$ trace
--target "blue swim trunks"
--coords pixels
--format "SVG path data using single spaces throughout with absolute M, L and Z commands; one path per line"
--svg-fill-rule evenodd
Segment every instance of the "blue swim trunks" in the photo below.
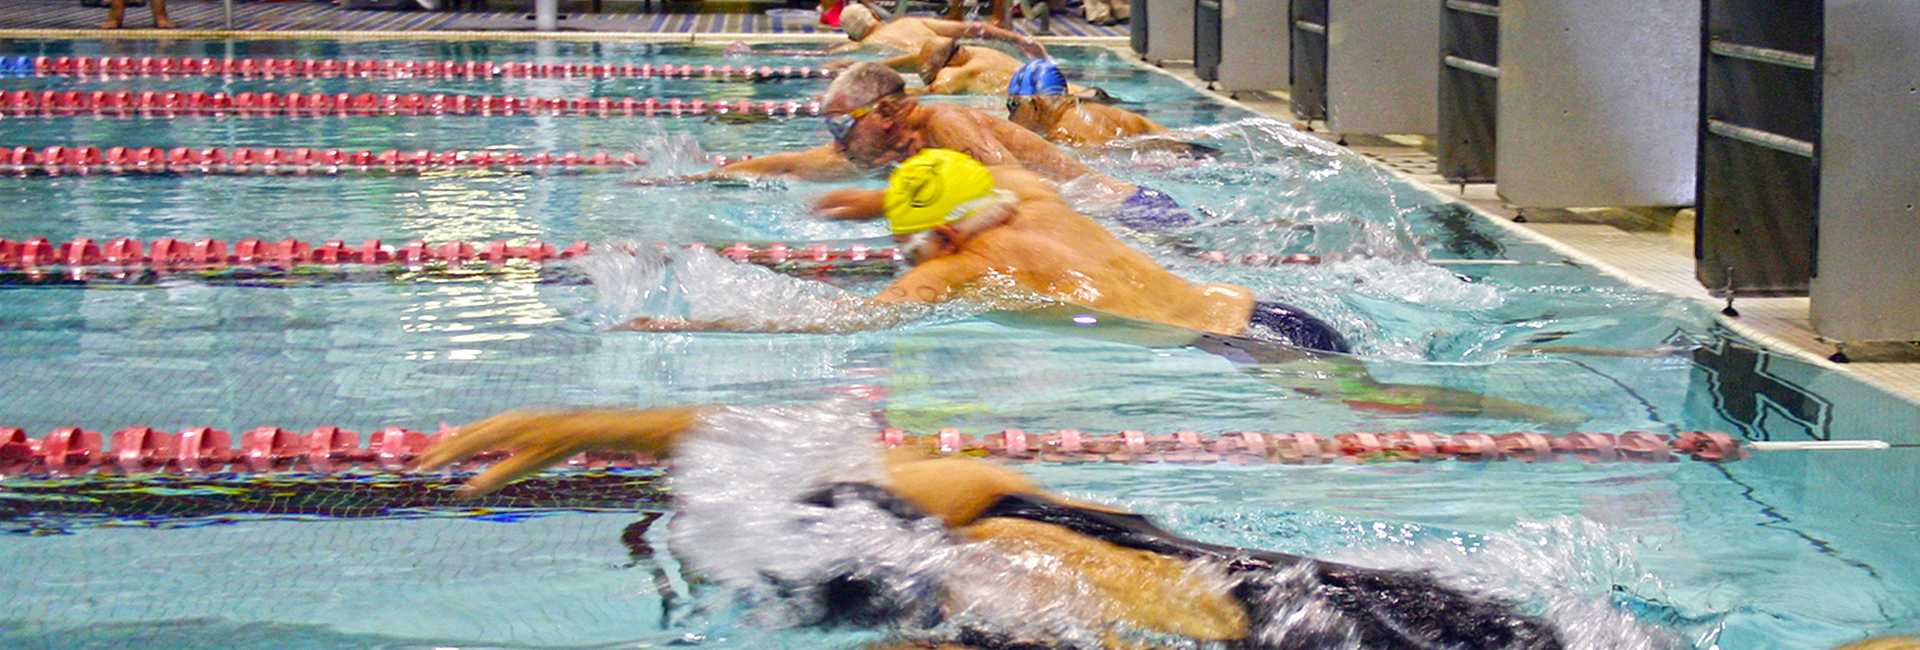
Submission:
M 1323 321 L 1293 306 L 1279 302 L 1264 301 L 1257 302 L 1247 328 L 1240 336 L 1244 338 L 1330 352 L 1345 353 L 1352 352 L 1341 334 Z
M 1181 206 L 1171 197 L 1160 191 L 1139 185 L 1136 192 L 1122 203 L 1117 219 L 1125 226 L 1138 230 L 1157 230 L 1197 225 L 1201 220 Z

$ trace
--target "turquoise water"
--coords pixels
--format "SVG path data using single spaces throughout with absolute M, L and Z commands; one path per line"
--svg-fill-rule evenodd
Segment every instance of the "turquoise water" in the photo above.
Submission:
M 1578 424 L 1371 410 L 1294 390 L 1314 368 L 1241 366 L 1189 348 L 1151 349 L 999 324 L 950 309 L 901 327 L 843 335 L 607 334 L 600 327 L 640 313 L 827 314 L 836 304 L 813 283 L 690 254 L 601 272 L 591 286 L 522 274 L 256 286 L 189 278 L 77 287 L 0 286 L 0 360 L 21 371 L 0 376 L 0 423 L 40 435 L 63 425 L 110 431 L 129 426 L 434 428 L 520 405 L 803 402 L 875 386 L 887 421 L 907 429 L 1149 431 L 1726 431 L 1754 439 L 1871 438 L 1914 444 L 1915 407 L 1812 365 L 1757 351 L 1713 326 L 1710 308 L 1617 282 L 1490 226 L 1358 158 L 1198 93 L 1105 49 L 1061 47 L 1062 67 L 1168 126 L 1196 128 L 1223 155 L 1207 162 L 1154 154 L 1088 154 L 1097 169 L 1160 189 L 1211 215 L 1205 227 L 1135 241 L 1163 264 L 1194 281 L 1235 282 L 1322 315 L 1352 340 L 1374 379 L 1482 393 L 1576 415 Z M 1722 467 L 1691 463 L 1663 466 L 1032 467 L 1044 483 L 1071 494 L 1135 507 L 1201 539 L 1474 576 L 1556 608 L 1557 621 L 1595 631 L 1582 647 L 1623 647 L 1622 634 L 1657 647 L 1822 648 L 1864 633 L 1920 629 L 1915 517 L 1898 506 L 1915 495 L 1911 449 L 1882 452 L 1777 453 Z M 717 612 L 678 611 L 663 625 L 653 570 L 617 542 L 630 514 L 556 512 L 511 524 L 438 513 L 367 519 L 222 518 L 217 525 L 52 526 L 71 535 L 0 535 L 0 555 L 28 560 L 7 574 L 0 639 L 19 647 L 298 647 L 524 647 L 630 647 L 700 637 L 714 646 L 829 645 L 843 639 L 781 633 L 769 641 Z M 693 118 L 459 117 L 107 119 L 82 116 L 0 118 L 0 144 L 640 152 L 650 165 L 632 174 L 446 173 L 375 177 L 91 176 L 0 178 L 0 238 L 405 240 L 845 243 L 884 236 L 883 226 L 813 221 L 804 206 L 828 186 L 804 183 L 633 187 L 625 179 L 704 169 L 708 158 L 812 147 L 827 137 L 813 118 L 729 124 Z M 810 65 L 797 57 L 723 57 L 716 47 L 634 44 L 12 41 L 11 54 Z M 798 99 L 822 92 L 825 81 L 227 79 L 0 78 L 0 89 L 419 93 Z M 1320 265 L 1223 266 L 1189 257 L 1191 250 L 1316 254 Z M 822 280 L 868 293 L 886 278 L 839 274 Z M 1538 539 L 1527 558 L 1459 549 L 1523 547 Z M 659 575 L 683 589 L 668 556 Z

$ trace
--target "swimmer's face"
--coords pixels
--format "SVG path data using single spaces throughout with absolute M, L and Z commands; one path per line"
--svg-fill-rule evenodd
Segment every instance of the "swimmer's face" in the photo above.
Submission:
M 945 226 L 906 234 L 893 235 L 893 239 L 899 246 L 900 251 L 910 264 L 917 266 L 927 261 L 946 254 L 950 239 L 947 231 L 950 229 Z
M 1045 125 L 1040 122 L 1041 115 L 1038 107 L 1038 103 L 1033 96 L 1009 96 L 1006 103 L 1009 120 L 1036 133 L 1045 134 Z
M 837 151 L 857 166 L 873 168 L 902 160 L 906 156 L 900 155 L 901 139 L 889 133 L 892 122 L 891 115 L 882 107 L 888 98 L 881 98 L 865 105 L 849 107 L 831 105 L 823 108 L 829 132 L 833 135 Z

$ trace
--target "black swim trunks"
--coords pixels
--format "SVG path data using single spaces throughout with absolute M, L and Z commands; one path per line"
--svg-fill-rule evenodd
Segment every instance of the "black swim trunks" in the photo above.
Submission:
M 1209 544 L 1183 538 L 1156 527 L 1142 516 L 1076 507 L 1018 493 L 1002 497 L 980 517 L 1012 517 L 1055 525 L 1117 545 L 1175 557 L 1221 561 L 1237 583 L 1232 594 L 1246 609 L 1255 629 L 1238 647 L 1247 650 L 1299 650 L 1350 646 L 1352 641 L 1367 649 L 1559 650 L 1562 646 L 1552 626 L 1498 602 L 1480 599 L 1444 585 L 1425 573 L 1361 568 L 1287 554 Z M 1308 608 L 1317 608 L 1328 616 L 1299 616 Z
M 1325 322 L 1302 310 L 1285 303 L 1270 301 L 1257 302 L 1247 328 L 1240 336 L 1249 339 L 1337 353 L 1348 353 L 1352 350 L 1341 334 Z
M 1200 223 L 1200 219 L 1177 203 L 1171 196 L 1152 188 L 1140 186 L 1123 203 L 1116 218 L 1120 223 L 1135 230 L 1150 231 L 1189 227 Z
M 1001 497 L 978 518 L 1014 518 L 1053 525 L 1115 545 L 1188 560 L 1206 559 L 1220 562 L 1234 581 L 1232 593 L 1254 625 L 1249 638 L 1229 646 L 1235 650 L 1304 650 L 1357 645 L 1368 650 L 1560 650 L 1562 646 L 1552 626 L 1500 602 L 1479 599 L 1440 583 L 1426 573 L 1362 568 L 1288 554 L 1210 544 L 1181 537 L 1157 527 L 1143 516 L 1077 507 L 1026 494 L 1012 494 Z M 924 589 L 902 590 L 889 584 L 902 578 L 868 566 L 819 579 L 803 588 L 822 605 L 818 626 L 905 624 L 926 629 L 939 622 L 935 595 Z M 881 487 L 858 483 L 840 483 L 821 488 L 803 499 L 810 505 L 830 508 L 865 502 L 907 523 L 926 517 L 916 507 Z M 959 640 L 963 645 L 991 650 L 1041 650 L 1052 647 L 985 630 L 962 628 Z

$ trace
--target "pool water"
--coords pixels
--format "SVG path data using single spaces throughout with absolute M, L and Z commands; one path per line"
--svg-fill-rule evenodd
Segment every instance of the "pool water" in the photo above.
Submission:
M 855 273 L 796 278 L 687 251 L 661 256 L 647 243 L 877 242 L 884 225 L 812 220 L 805 205 L 829 185 L 794 182 L 635 186 L 624 181 L 707 169 L 708 158 L 800 149 L 826 141 L 820 120 L 499 116 L 170 118 L 8 117 L 0 120 L 4 146 L 64 145 L 638 152 L 649 164 L 635 172 L 584 174 L 455 171 L 365 176 L 115 175 L 0 177 L 0 238 L 385 240 L 638 243 L 642 254 L 578 263 L 569 282 L 538 272 L 267 284 L 192 277 L 74 286 L 0 286 L 0 358 L 18 371 L 0 376 L 0 423 L 40 435 L 64 425 L 107 431 L 128 427 L 436 428 L 516 406 L 810 402 L 850 392 L 874 395 L 887 423 L 910 430 L 1265 431 L 1725 431 L 1756 440 L 1873 439 L 1915 444 L 1916 407 L 1811 364 L 1761 351 L 1716 326 L 1709 307 L 1640 289 L 1570 262 L 1543 245 L 1514 237 L 1350 153 L 1213 99 L 1107 49 L 1058 47 L 1063 69 L 1221 151 L 1212 161 L 1154 153 L 1087 154 L 1096 169 L 1162 190 L 1208 215 L 1206 225 L 1171 234 L 1124 233 L 1165 266 L 1197 282 L 1234 282 L 1321 315 L 1344 333 L 1375 380 L 1475 392 L 1553 410 L 1552 421 L 1375 410 L 1295 390 L 1316 368 L 1242 365 L 1189 348 L 1147 348 L 1001 324 L 965 306 L 937 310 L 903 326 L 839 335 L 611 334 L 601 328 L 634 315 L 781 315 L 832 322 L 845 317 L 843 290 L 872 293 L 887 277 Z M 1192 537 L 1383 566 L 1417 566 L 1529 601 L 1572 630 L 1578 647 L 1822 648 L 1869 633 L 1920 629 L 1919 519 L 1900 505 L 1916 495 L 1912 450 L 1765 454 L 1739 463 L 1654 465 L 1030 466 L 1044 484 L 1078 497 L 1133 507 Z M 635 647 L 657 644 L 835 646 L 844 636 L 758 631 L 681 594 L 689 589 L 670 552 L 635 557 L 619 540 L 637 515 L 600 508 L 517 509 L 480 515 L 456 508 L 317 518 L 262 514 L 9 522 L 0 549 L 19 568 L 0 575 L 0 644 L 12 647 Z M 818 65 L 805 57 L 723 55 L 719 47 L 621 43 L 353 42 L 285 41 L 10 41 L 6 54 L 47 55 Z M 138 90 L 799 99 L 824 91 L 820 78 L 751 83 L 677 79 L 287 79 L 32 77 L 0 79 L 0 90 Z M 1192 250 L 1319 256 L 1319 265 L 1223 266 L 1193 257 Z M 936 98 L 989 108 L 992 98 Z

